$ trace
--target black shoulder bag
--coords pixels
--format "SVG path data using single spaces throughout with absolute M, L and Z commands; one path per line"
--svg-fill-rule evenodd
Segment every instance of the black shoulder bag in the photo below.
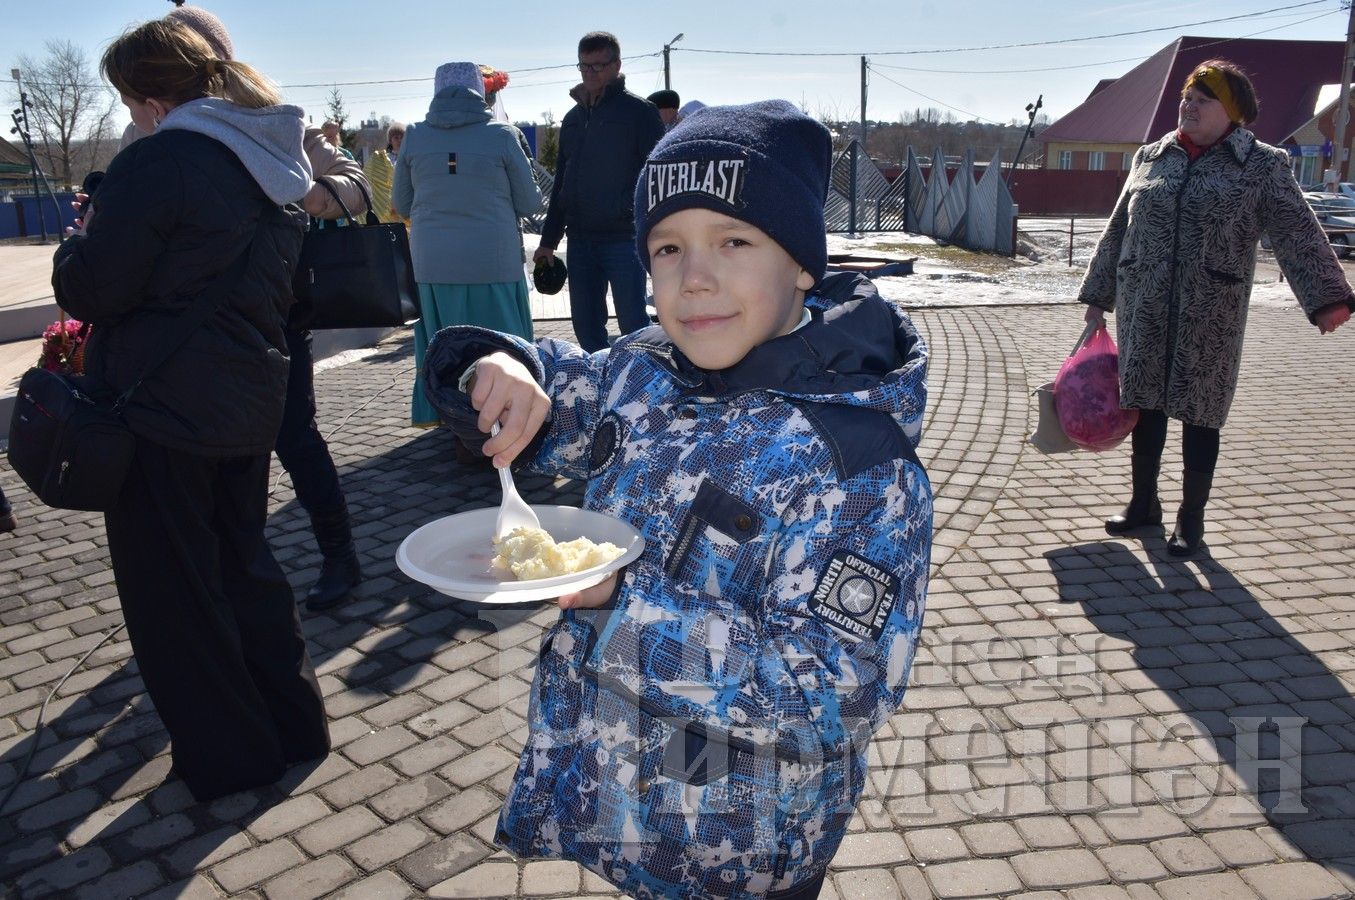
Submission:
M 135 452 L 135 437 L 124 420 L 123 409 L 137 388 L 184 344 L 187 338 L 219 308 L 223 299 L 237 285 L 247 268 L 253 240 L 221 277 L 217 278 L 180 319 L 176 333 L 167 337 L 131 387 L 118 395 L 89 376 L 68 376 L 41 368 L 29 368 L 20 379 L 9 431 L 8 461 L 26 484 L 47 506 L 72 510 L 107 511 L 115 504 L 126 478 Z
M 371 198 L 365 185 L 359 184 L 367 204 L 365 223 L 360 225 L 327 178 L 319 177 L 315 180 L 326 188 L 343 210 L 348 225 L 307 230 L 293 282 L 294 303 L 287 327 L 294 330 L 378 327 L 399 327 L 419 318 L 418 289 L 414 278 L 407 231 L 403 222 L 381 223 L 373 211 Z

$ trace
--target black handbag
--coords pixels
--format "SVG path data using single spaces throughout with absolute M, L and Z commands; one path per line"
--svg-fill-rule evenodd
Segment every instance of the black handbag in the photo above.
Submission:
M 122 416 L 125 405 L 143 381 L 181 347 L 192 332 L 216 311 L 224 297 L 236 286 L 248 266 L 252 243 L 179 320 L 177 330 L 162 342 L 160 351 L 150 360 L 131 387 L 119 394 L 89 375 L 66 375 L 40 368 L 31 368 L 21 377 L 11 417 L 8 452 L 9 463 L 38 498 L 50 507 L 86 511 L 109 511 L 118 499 L 135 454 L 135 437 Z
M 49 507 L 103 512 L 111 508 L 119 495 L 134 455 L 135 439 L 122 417 L 123 399 L 112 400 L 90 388 L 90 382 L 80 376 L 68 376 L 40 368 L 30 368 L 21 378 L 10 423 L 8 461 L 31 490 Z
M 407 231 L 403 223 L 381 223 L 375 214 L 366 186 L 360 184 L 367 206 L 365 225 L 357 221 L 327 179 L 317 178 L 341 206 L 348 224 L 343 227 L 311 228 L 305 235 L 293 284 L 295 302 L 287 325 L 292 330 L 382 327 L 399 327 L 419 318 L 418 289 L 414 278 Z

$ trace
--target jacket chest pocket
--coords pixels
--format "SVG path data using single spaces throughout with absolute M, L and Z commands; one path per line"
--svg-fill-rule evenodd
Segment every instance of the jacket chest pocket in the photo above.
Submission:
M 585 126 L 582 122 L 569 122 L 562 125 L 559 138 L 559 149 L 562 154 L 572 154 L 577 151 Z
M 738 593 L 739 586 L 755 584 L 762 575 L 764 542 L 753 540 L 763 534 L 766 523 L 763 515 L 740 499 L 730 494 L 709 480 L 702 480 L 692 503 L 680 519 L 677 534 L 664 565 L 664 573 L 677 583 L 725 600 L 738 602 L 739 596 L 724 596 L 731 589 Z

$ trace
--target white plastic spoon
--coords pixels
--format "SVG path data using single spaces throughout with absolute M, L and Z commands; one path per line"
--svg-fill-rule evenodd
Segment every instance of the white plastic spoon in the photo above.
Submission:
M 502 492 L 502 499 L 496 521 L 495 538 L 500 541 L 517 527 L 539 529 L 540 525 L 538 517 L 528 504 L 523 500 L 517 491 L 508 465 L 498 469 Z M 492 425 L 492 435 L 496 436 L 501 431 L 497 422 Z

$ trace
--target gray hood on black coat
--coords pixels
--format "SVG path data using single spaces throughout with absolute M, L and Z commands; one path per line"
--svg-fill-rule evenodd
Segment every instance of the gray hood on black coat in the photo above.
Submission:
M 169 112 L 157 130 L 177 129 L 197 132 L 221 142 L 237 156 L 268 197 L 279 205 L 300 201 L 312 184 L 312 170 L 303 148 L 304 110 L 294 105 L 280 105 L 254 109 L 242 107 L 220 98 L 208 97 L 181 104 Z

